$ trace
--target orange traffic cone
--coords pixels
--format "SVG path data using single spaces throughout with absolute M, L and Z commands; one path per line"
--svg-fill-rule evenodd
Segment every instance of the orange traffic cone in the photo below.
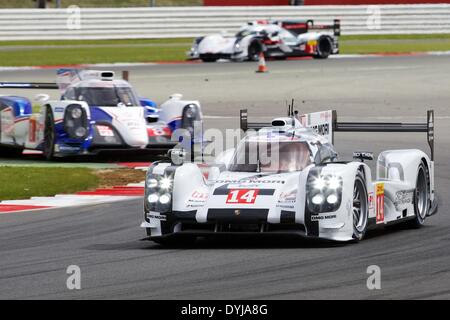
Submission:
M 258 68 L 256 71 L 258 73 L 264 73 L 268 72 L 268 69 L 266 65 L 265 60 L 264 54 L 262 51 L 259 55 Z

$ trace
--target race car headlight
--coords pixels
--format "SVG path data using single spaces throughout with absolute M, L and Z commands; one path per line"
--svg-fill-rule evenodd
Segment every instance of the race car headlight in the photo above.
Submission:
M 327 175 L 315 174 L 313 169 L 308 177 L 307 184 L 307 201 L 308 209 L 312 212 L 319 213 L 336 211 L 340 206 L 342 198 L 342 186 L 343 182 L 342 177 L 334 175 Z
M 159 195 L 155 193 L 150 194 L 147 198 L 148 202 L 151 203 L 156 203 L 158 201 L 159 197 Z
M 162 195 L 159 198 L 160 203 L 165 205 L 169 203 L 171 199 L 171 195 L 167 193 Z
M 167 177 L 165 177 L 161 179 L 160 183 L 160 187 L 161 189 L 165 189 L 166 190 L 171 188 L 172 184 L 172 179 Z
M 342 183 L 342 179 L 340 177 L 332 176 L 331 176 L 328 181 L 328 187 L 335 190 L 341 187 Z
M 326 183 L 324 178 L 323 177 L 319 177 L 315 179 L 313 183 L 315 189 L 321 190 L 325 187 Z
M 190 107 L 186 108 L 185 112 L 185 116 L 190 119 L 195 117 L 195 111 L 193 107 L 192 106 L 188 106 Z
M 80 138 L 84 137 L 85 136 L 87 131 L 86 128 L 82 127 L 80 127 L 75 130 L 75 135 Z
M 327 203 L 331 204 L 335 204 L 338 200 L 338 198 L 336 194 L 332 194 L 328 196 L 326 202 L 327 200 Z
M 146 200 L 145 207 L 150 211 L 163 212 L 167 212 L 171 211 L 172 205 L 173 173 L 171 174 L 158 175 L 154 174 L 149 170 L 148 177 L 147 175 L 145 190 Z
M 83 113 L 81 108 L 73 108 L 71 111 L 71 115 L 73 119 L 79 119 L 82 115 Z
M 85 109 L 81 105 L 77 104 L 72 104 L 66 107 L 66 111 L 64 117 L 64 128 L 69 137 L 73 139 L 83 139 L 87 137 L 89 132 L 88 127 L 87 114 Z
M 313 197 L 312 198 L 312 203 L 316 205 L 321 205 L 324 201 L 324 199 L 323 195 L 319 194 L 318 194 Z
M 201 114 L 198 106 L 194 104 L 188 104 L 183 108 L 181 124 L 181 128 L 186 129 L 190 132 L 191 136 L 194 132 L 194 122 L 200 120 Z
M 147 183 L 148 183 L 148 187 L 151 188 L 156 188 L 158 185 L 158 180 L 157 180 L 154 178 L 150 178 Z

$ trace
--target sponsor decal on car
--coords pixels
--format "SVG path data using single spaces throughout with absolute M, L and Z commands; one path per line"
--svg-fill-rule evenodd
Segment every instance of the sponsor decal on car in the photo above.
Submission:
M 150 218 L 157 219 L 162 221 L 166 221 L 166 215 L 162 215 L 156 212 L 149 212 L 151 213 L 147 216 Z
M 240 180 L 217 180 L 216 183 L 220 184 L 224 183 L 229 184 L 250 183 L 270 184 L 274 184 L 278 183 L 283 184 L 286 182 L 283 180 L 263 180 L 251 179 L 253 180 L 247 179 L 242 179 Z
M 384 209 L 384 183 L 377 183 L 376 186 L 376 223 L 384 223 L 385 218 Z
M 36 142 L 36 136 L 37 124 L 36 119 L 35 117 L 31 117 L 29 121 L 29 142 L 33 142 L 32 143 Z
M 254 204 L 256 199 L 259 192 L 259 190 L 257 189 L 230 189 L 226 201 L 227 204 Z
M 369 208 L 370 210 L 374 209 L 374 196 L 373 192 L 370 192 L 368 195 L 369 204 Z
M 196 208 L 204 206 L 205 203 L 208 198 L 208 194 L 207 192 L 199 191 L 193 191 L 188 200 L 187 201 L 187 207 L 190 208 Z
M 311 215 L 311 221 L 316 221 L 325 220 L 334 219 L 338 216 L 335 214 L 320 214 L 316 215 Z
M 154 128 L 147 128 L 148 137 L 149 136 L 151 137 L 156 136 L 170 136 L 171 134 L 170 128 L 166 127 L 158 127 Z
M 395 196 L 394 205 L 397 211 L 399 211 L 406 205 L 411 204 L 413 203 L 413 199 L 414 189 L 410 189 L 412 190 L 401 190 L 396 192 Z
M 98 133 L 99 131 L 100 136 L 105 137 L 113 137 L 114 135 L 114 133 L 112 129 L 108 126 L 101 125 L 97 125 Z

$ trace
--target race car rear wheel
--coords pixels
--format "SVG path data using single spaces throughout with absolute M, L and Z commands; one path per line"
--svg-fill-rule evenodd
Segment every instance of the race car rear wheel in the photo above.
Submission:
M 411 220 L 410 225 L 417 228 L 423 225 L 430 208 L 429 191 L 429 173 L 427 167 L 422 161 L 419 166 L 416 181 L 416 186 L 414 190 L 413 200 L 415 215 L 415 219 Z
M 317 52 L 314 58 L 321 59 L 326 59 L 332 53 L 333 47 L 332 41 L 329 37 L 325 36 L 320 36 L 317 42 Z
M 217 58 L 213 57 L 202 57 L 201 60 L 206 63 L 216 62 L 217 60 Z
M 353 206 L 352 210 L 353 216 L 353 238 L 357 241 L 362 240 L 365 234 L 367 229 L 368 217 L 368 198 L 366 186 L 364 178 L 362 173 L 358 172 L 355 178 L 353 193 Z
M 248 60 L 251 61 L 258 61 L 261 53 L 263 51 L 262 46 L 259 42 L 255 41 L 253 41 L 248 48 Z
M 44 133 L 44 147 L 43 151 L 44 157 L 48 160 L 52 160 L 54 156 L 55 140 L 55 136 L 54 119 L 52 109 L 48 106 L 46 112 L 46 117 Z

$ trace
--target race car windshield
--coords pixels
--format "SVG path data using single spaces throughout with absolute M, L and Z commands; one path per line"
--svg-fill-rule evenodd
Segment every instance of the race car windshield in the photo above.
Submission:
M 242 30 L 237 33 L 235 37 L 238 38 L 243 38 L 249 35 L 253 35 L 257 33 L 256 32 L 252 30 Z
M 90 106 L 100 106 L 113 107 L 117 106 L 121 103 L 127 106 L 139 106 L 138 100 L 131 88 L 127 87 L 119 87 L 113 86 L 111 87 L 80 87 L 75 89 L 75 94 L 78 100 L 87 102 Z
M 234 156 L 232 163 L 230 167 L 230 171 L 239 172 L 266 172 L 275 173 L 300 171 L 311 164 L 311 152 L 306 142 L 292 141 L 277 141 L 273 142 L 261 141 L 245 141 L 240 144 Z

